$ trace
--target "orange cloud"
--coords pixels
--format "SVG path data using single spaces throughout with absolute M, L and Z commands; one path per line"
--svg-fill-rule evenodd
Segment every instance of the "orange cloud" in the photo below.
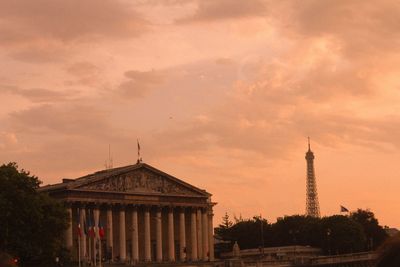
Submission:
M 161 1 L 153 0 L 136 3 L 128 1 L 0 1 L 0 69 L 0 95 L 2 102 L 0 109 L 0 161 L 15 161 L 39 176 L 48 184 L 66 176 L 74 177 L 102 168 L 111 143 L 115 165 L 135 163 L 135 138 L 140 138 L 145 161 L 212 192 L 217 203 L 216 220 L 226 211 L 247 216 L 262 213 L 271 220 L 283 214 L 303 213 L 305 202 L 305 162 L 306 136 L 311 135 L 316 157 L 317 179 L 323 214 L 334 214 L 340 203 L 345 202 L 351 207 L 372 208 L 384 224 L 400 225 L 395 209 L 399 211 L 397 162 L 400 158 L 399 148 L 400 114 L 398 110 L 400 82 L 399 78 L 400 52 L 398 46 L 398 19 L 400 12 L 396 1 L 385 0 L 380 2 L 315 0 L 295 1 Z

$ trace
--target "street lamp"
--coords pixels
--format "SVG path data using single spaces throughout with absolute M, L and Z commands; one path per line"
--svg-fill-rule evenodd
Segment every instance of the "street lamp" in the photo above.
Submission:
M 262 216 L 260 213 L 260 219 L 261 235 L 261 247 L 262 245 L 261 252 L 261 257 L 264 258 L 264 236 L 263 223 Z
M 331 230 L 332 229 L 328 228 L 326 234 L 327 234 L 328 244 L 328 255 L 331 255 L 331 246 L 330 242 Z

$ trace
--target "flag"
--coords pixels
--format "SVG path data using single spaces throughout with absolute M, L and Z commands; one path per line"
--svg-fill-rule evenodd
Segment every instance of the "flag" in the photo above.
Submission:
M 98 231 L 100 238 L 103 238 L 105 234 L 105 231 L 103 226 L 99 218 Z
M 137 146 L 138 152 L 137 150 L 138 154 L 138 160 L 140 160 L 140 144 L 138 138 L 137 141 Z
M 87 235 L 88 235 L 89 231 L 88 227 L 88 223 L 87 218 L 84 218 L 83 226 L 84 234 Z
M 343 212 L 349 212 L 349 211 L 346 207 L 342 206 L 340 206 L 340 211 Z
M 80 218 L 80 211 L 78 208 L 77 219 L 77 233 L 80 238 L 82 236 L 82 232 Z
M 88 235 L 88 228 L 87 223 L 88 222 L 84 221 L 83 226 L 83 232 L 85 236 Z
M 93 213 L 90 209 L 89 211 L 88 218 L 88 223 L 87 221 L 88 227 L 88 233 L 89 237 L 94 237 L 94 226 Z

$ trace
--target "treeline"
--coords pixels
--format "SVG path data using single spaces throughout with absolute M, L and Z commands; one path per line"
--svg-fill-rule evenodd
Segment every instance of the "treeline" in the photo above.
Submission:
M 241 249 L 260 248 L 263 244 L 266 247 L 298 245 L 311 246 L 321 248 L 325 255 L 334 254 L 351 253 L 372 250 L 376 249 L 387 237 L 386 232 L 375 217 L 374 213 L 368 210 L 363 210 L 359 209 L 347 216 L 337 215 L 327 217 L 319 218 L 298 215 L 281 217 L 274 223 L 270 223 L 266 220 L 256 216 L 251 219 L 236 218 L 232 222 L 227 214 L 223 218 L 222 222 L 215 230 L 216 236 L 221 242 L 217 243 L 216 251 L 221 252 L 231 251 L 233 243 L 237 241 Z
M 9 266 L 4 262 L 10 259 L 18 261 L 18 266 L 32 266 L 51 267 L 56 266 L 55 259 L 57 256 L 64 264 L 69 258 L 69 254 L 62 246 L 62 237 L 64 232 L 68 226 L 68 215 L 66 210 L 63 205 L 48 196 L 37 191 L 41 182 L 38 178 L 23 170 L 19 170 L 16 163 L 8 163 L 0 166 L 0 266 Z

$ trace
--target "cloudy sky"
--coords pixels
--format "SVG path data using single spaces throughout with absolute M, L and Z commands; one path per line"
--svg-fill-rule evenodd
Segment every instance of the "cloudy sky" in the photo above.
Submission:
M 316 156 L 316 172 L 322 215 L 338 214 L 340 204 L 352 209 L 369 207 L 385 225 L 400 227 L 400 13 L 400 2 L 393 0 L 366 1 L 362 0 L 245 1 L 225 0 L 140 0 L 136 1 L 98 0 L 0 0 L 0 162 L 16 161 L 20 166 L 39 176 L 45 184 L 58 182 L 65 177 L 73 178 L 104 168 L 110 143 L 115 167 L 136 162 L 136 138 L 141 141 L 143 161 L 211 192 L 216 203 L 216 224 L 224 213 L 246 217 L 261 214 L 273 222 L 279 216 L 304 213 L 307 136 L 311 136 L 313 150 Z

